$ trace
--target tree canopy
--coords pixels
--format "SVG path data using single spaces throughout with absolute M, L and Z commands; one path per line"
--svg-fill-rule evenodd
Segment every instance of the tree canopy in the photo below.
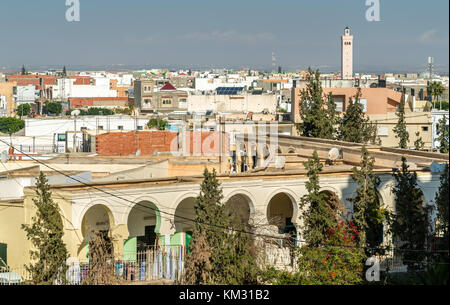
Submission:
M 62 105 L 60 103 L 56 102 L 48 102 L 44 105 L 46 105 L 46 109 L 47 113 L 56 115 L 61 114 L 62 110 Z
M 230 285 L 257 284 L 258 269 L 255 256 L 251 251 L 251 241 L 246 233 L 242 232 L 243 227 L 236 219 L 230 215 L 222 202 L 223 196 L 219 181 L 217 180 L 215 169 L 212 173 L 205 169 L 204 174 L 204 179 L 200 187 L 200 193 L 195 202 L 195 223 L 193 233 L 193 240 L 190 244 L 190 251 L 186 257 L 184 281 L 189 284 L 226 284 Z
M 5 133 L 11 135 L 17 132 L 25 127 L 25 123 L 24 120 L 16 118 L 10 117 L 3 117 L 1 118 L 0 119 L 0 132 Z
M 32 218 L 32 224 L 24 224 L 20 227 L 25 231 L 27 237 L 33 245 L 33 249 L 29 251 L 32 261 L 26 268 L 31 275 L 32 280 L 34 284 L 54 284 L 56 281 L 65 282 L 66 278 L 66 260 L 68 257 L 68 251 L 62 239 L 64 234 L 64 228 L 58 204 L 53 201 L 51 197 L 50 187 L 44 174 L 41 171 L 36 183 L 36 197 L 32 199 L 36 209 L 36 214 Z
M 360 102 L 361 92 L 360 88 L 358 88 L 357 94 L 353 97 L 349 99 L 348 105 L 339 126 L 339 140 L 343 141 L 359 143 L 369 143 L 367 142 L 376 143 L 377 141 L 377 128 L 376 124 L 371 124 L 369 117 L 365 115 L 364 111 L 363 106 Z
M 300 93 L 300 114 L 302 122 L 296 126 L 303 136 L 327 139 L 334 139 L 336 136 L 335 126 L 338 121 L 338 114 L 336 111 L 336 105 L 332 97 L 331 92 L 328 96 L 324 96 L 323 90 L 321 84 L 319 70 L 313 71 L 309 67 L 306 77 L 307 83 L 305 88 Z
M 437 126 L 437 130 L 438 140 L 440 144 L 439 148 L 439 152 L 442 153 L 449 153 L 449 131 L 447 123 L 447 118 L 445 114 L 438 122 Z
M 149 128 L 150 129 L 155 128 L 159 130 L 165 130 L 166 126 L 168 126 L 168 122 L 165 120 L 158 117 L 159 118 L 151 118 L 147 124 L 147 125 Z
M 409 137 L 409 133 L 407 129 L 405 118 L 405 101 L 404 94 L 402 94 L 402 96 L 400 104 L 396 113 L 397 118 L 398 116 L 398 121 L 396 125 L 393 129 L 396 138 L 399 138 L 399 147 L 403 149 L 407 149 L 408 147 Z
M 20 116 L 25 116 L 29 115 L 29 114 L 31 110 L 31 106 L 27 103 L 26 104 L 22 104 L 18 106 L 16 114 Z

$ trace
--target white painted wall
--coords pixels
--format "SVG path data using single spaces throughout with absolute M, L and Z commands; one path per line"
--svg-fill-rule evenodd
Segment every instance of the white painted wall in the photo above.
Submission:
M 446 121 L 447 129 L 449 125 L 449 111 L 432 111 L 431 115 L 432 127 L 432 148 L 438 148 L 440 147 L 440 143 L 438 139 L 437 128 L 437 126 L 439 122 L 444 116 L 445 115 L 447 120 Z
M 53 88 L 53 98 L 57 99 L 61 98 L 78 97 L 117 97 L 117 90 L 110 90 L 109 78 L 104 77 L 95 78 L 95 85 L 74 85 L 75 79 L 57 79 L 57 85 L 49 86 Z
M 34 102 L 37 97 L 39 96 L 38 91 L 39 90 L 36 90 L 34 85 L 29 85 L 27 86 L 17 86 L 16 102 L 18 105 L 22 103 L 27 103 Z
M 244 99 L 230 99 L 230 95 L 189 95 L 187 100 L 188 104 L 188 112 L 204 112 L 210 110 L 217 112 L 250 112 L 259 113 L 266 109 L 270 112 L 276 112 L 277 102 L 276 95 L 256 95 L 247 94 L 241 95 Z
M 40 137 L 44 135 L 47 136 L 52 136 L 56 133 L 64 133 L 68 131 L 75 131 L 75 117 L 64 119 L 25 119 L 25 136 L 31 137 L 33 136 Z M 123 130 L 135 130 L 135 118 L 125 115 L 117 115 L 112 116 L 80 116 L 76 118 L 76 130 L 81 131 L 82 126 L 90 130 L 95 130 L 99 126 L 103 126 L 103 130 L 107 130 L 109 125 L 109 130 L 118 130 L 119 126 L 123 126 Z M 140 118 L 136 120 L 138 126 L 145 126 L 149 119 Z
M 35 185 L 35 177 L 17 177 L 13 179 L 0 179 L 0 200 L 17 199 L 21 199 L 24 195 L 23 188 L 29 186 Z M 0 164 L 0 173 L 7 170 Z

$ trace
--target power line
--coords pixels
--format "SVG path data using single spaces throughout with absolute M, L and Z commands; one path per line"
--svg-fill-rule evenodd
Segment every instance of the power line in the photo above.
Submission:
M 0 141 L 15 149 L 16 149 L 33 160 L 63 175 L 82 184 L 87 187 L 92 188 L 96 190 L 104 193 L 108 195 L 124 201 L 130 202 L 133 206 L 125 205 L 128 207 L 140 206 L 146 209 L 151 209 L 153 212 L 166 214 L 174 218 L 170 218 L 159 215 L 162 219 L 163 218 L 170 220 L 177 218 L 180 218 L 186 220 L 190 223 L 190 222 L 202 224 L 221 229 L 228 231 L 234 231 L 234 232 L 252 235 L 259 237 L 271 238 L 277 240 L 281 240 L 292 241 L 292 238 L 283 237 L 279 237 L 241 230 L 236 229 L 231 227 L 225 227 L 214 224 L 207 223 L 203 222 L 183 216 L 177 215 L 167 212 L 159 210 L 149 206 L 142 205 L 134 202 L 125 198 L 120 197 L 114 194 L 97 187 L 88 184 L 83 181 L 79 180 L 64 173 L 40 161 L 25 153 L 4 141 L 0 139 Z M 351 248 L 370 249 L 375 250 L 381 248 L 366 247 L 358 246 L 344 245 L 322 244 L 328 246 L 333 246 Z M 396 249 L 396 251 L 418 251 L 427 252 L 426 250 L 410 249 Z M 428 251 L 431 252 L 449 252 L 446 250 L 436 250 L 434 251 Z M 296 239 L 297 242 L 307 242 L 304 240 Z
M 136 203 L 130 200 L 118 196 L 102 189 L 88 184 L 74 177 L 72 177 L 46 164 L 39 160 L 34 158 L 4 141 L 0 139 L 0 141 L 17 150 L 31 159 L 59 173 L 65 176 L 82 184 L 87 187 L 89 187 L 113 197 L 132 203 L 133 205 L 137 205 L 147 209 L 152 209 L 155 213 L 157 212 L 169 215 L 170 216 L 184 219 L 191 222 L 203 224 L 214 227 L 229 231 L 234 231 L 240 233 L 249 234 L 262 237 L 272 238 L 280 240 L 281 239 L 290 240 L 292 239 L 286 238 L 279 238 L 272 236 L 250 232 L 242 230 L 238 230 L 233 228 L 229 228 L 221 226 L 215 224 L 211 224 L 202 222 L 183 216 L 173 214 L 165 211 L 161 211 L 152 207 L 141 205 L 140 203 Z M 172 220 L 172 218 L 165 217 L 165 219 L 169 219 Z M 161 214 L 160 217 L 164 218 Z M 126 206 L 130 207 L 129 205 Z

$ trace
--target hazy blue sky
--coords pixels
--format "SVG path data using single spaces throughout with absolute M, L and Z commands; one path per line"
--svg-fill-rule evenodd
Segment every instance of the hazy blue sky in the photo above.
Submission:
M 405 70 L 424 69 L 427 56 L 434 56 L 438 68 L 448 71 L 449 59 L 449 0 L 381 0 L 381 22 L 368 22 L 365 18 L 365 0 L 152 0 L 81 0 L 81 22 L 67 22 L 65 18 L 66 9 L 65 0 L 0 0 L 0 67 L 14 67 L 24 65 L 101 65 L 116 64 L 156 66 L 179 64 L 189 66 L 200 65 L 258 67 L 271 67 L 271 52 L 276 54 L 277 64 L 287 69 L 300 69 L 309 65 L 336 70 L 340 67 L 340 38 L 346 25 L 350 26 L 354 39 L 354 71 L 381 70 Z

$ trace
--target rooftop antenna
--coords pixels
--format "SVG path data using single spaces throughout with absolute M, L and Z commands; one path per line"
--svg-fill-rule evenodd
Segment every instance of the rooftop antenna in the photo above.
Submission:
M 272 73 L 275 73 L 276 69 L 276 59 L 275 54 L 276 53 L 272 52 Z

